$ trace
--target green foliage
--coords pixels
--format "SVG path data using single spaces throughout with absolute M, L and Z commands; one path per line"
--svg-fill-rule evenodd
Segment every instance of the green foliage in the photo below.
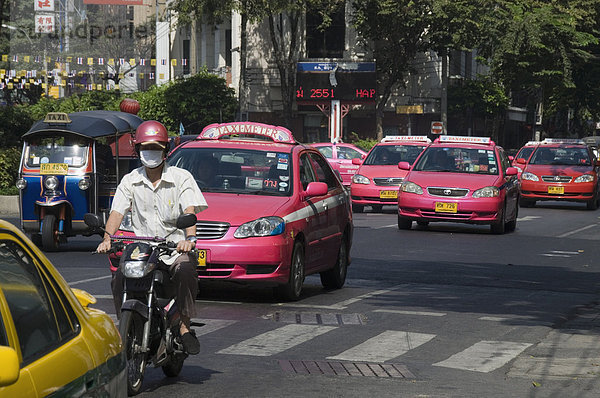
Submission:
M 5 194 L 17 194 L 14 193 L 16 189 L 15 184 L 18 175 L 21 152 L 20 148 L 9 148 L 0 150 L 0 188 L 1 192 L 11 192 L 13 193 L 2 193 Z
M 448 87 L 448 113 L 464 113 L 471 110 L 475 115 L 487 116 L 491 116 L 504 110 L 509 104 L 509 98 L 506 94 L 504 88 L 490 79 L 483 77 L 475 80 L 466 80 L 460 85 Z
M 368 138 L 360 138 L 356 132 L 351 132 L 350 135 L 350 143 L 359 147 L 363 149 L 368 152 L 370 149 L 378 143 L 378 139 Z
M 28 111 L 28 107 L 19 105 L 20 106 L 8 106 L 0 107 L 0 148 L 5 148 L 19 145 L 21 135 L 30 128 L 34 120 L 30 115 Z

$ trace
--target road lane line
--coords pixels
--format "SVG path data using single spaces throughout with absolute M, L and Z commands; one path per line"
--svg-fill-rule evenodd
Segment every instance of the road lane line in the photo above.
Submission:
M 564 254 L 577 255 L 581 254 L 580 252 L 566 251 L 561 251 L 553 250 L 555 251 L 550 251 L 550 253 L 560 254 Z
M 437 366 L 487 373 L 499 368 L 517 356 L 533 344 L 502 341 L 481 341 L 464 350 L 454 355 L 443 361 L 433 364 L 433 366 Z
M 328 357 L 326 359 L 377 363 L 382 363 L 399 356 L 433 339 L 437 335 L 429 334 L 416 333 L 401 331 L 394 331 L 388 330 L 370 339 L 335 356 Z
M 540 255 L 550 257 L 556 257 L 567 258 L 571 257 L 571 255 L 559 254 L 545 253 Z
M 386 228 L 397 227 L 397 224 L 389 224 L 391 225 L 387 225 L 370 228 L 373 229 L 382 229 Z
M 105 276 L 99 277 L 86 279 L 72 282 L 69 283 L 70 286 L 72 286 L 89 282 L 111 278 L 111 275 L 107 275 L 109 276 Z
M 306 342 L 318 336 L 337 328 L 332 326 L 303 325 L 301 324 L 290 324 L 259 335 L 221 350 L 216 353 L 221 354 L 231 354 L 238 355 L 259 356 L 263 357 L 267 356 L 271 356 L 287 350 L 295 346 Z
M 407 315 L 432 316 L 439 317 L 448 315 L 445 313 L 436 312 L 416 311 L 391 310 L 380 309 L 378 310 L 374 310 L 373 312 L 389 313 Z
M 566 233 L 556 236 L 559 238 L 563 238 L 580 232 L 584 231 L 588 229 L 593 228 L 598 226 L 598 224 L 592 224 Z
M 333 304 L 333 306 L 341 309 L 345 309 L 349 305 L 353 304 L 357 302 L 374 296 L 392 292 L 401 288 L 406 285 L 398 285 L 388 289 L 374 291 L 349 299 Z

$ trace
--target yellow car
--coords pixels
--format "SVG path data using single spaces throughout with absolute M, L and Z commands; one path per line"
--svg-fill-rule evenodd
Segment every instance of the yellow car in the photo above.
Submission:
M 0 220 L 0 397 L 42 397 L 52 394 L 71 397 L 87 396 L 118 397 L 127 395 L 126 363 L 118 330 L 108 315 L 102 311 L 88 307 L 96 302 L 95 298 L 84 291 L 71 289 L 45 256 L 24 234 L 8 222 Z

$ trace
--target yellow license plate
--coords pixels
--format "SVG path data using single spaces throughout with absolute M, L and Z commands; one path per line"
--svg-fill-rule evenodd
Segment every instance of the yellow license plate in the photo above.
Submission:
M 64 163 L 44 163 L 40 165 L 40 174 L 47 175 L 47 174 L 62 175 L 66 175 L 68 171 L 68 164 Z
M 201 267 L 206 267 L 207 251 L 205 250 L 197 250 L 198 258 L 198 266 Z
M 435 202 L 435 210 L 436 212 L 447 213 L 457 213 L 457 203 L 443 202 Z
M 381 199 L 392 198 L 397 198 L 398 196 L 398 191 L 394 190 L 383 190 L 381 191 L 380 192 L 380 197 Z
M 562 186 L 549 186 L 548 189 L 548 193 L 551 194 L 564 194 L 564 187 Z

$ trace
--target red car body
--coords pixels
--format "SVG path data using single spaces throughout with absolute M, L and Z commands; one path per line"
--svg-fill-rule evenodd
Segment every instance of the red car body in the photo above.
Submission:
M 396 205 L 399 187 L 407 171 L 398 169 L 398 162 L 405 161 L 412 163 L 431 141 L 425 136 L 388 136 L 370 150 L 364 161 L 354 160 L 354 162 L 361 165 L 352 179 L 351 188 L 352 208 L 354 212 L 362 212 L 365 206 L 371 206 L 374 211 L 381 211 L 383 205 Z
M 355 145 L 343 143 L 313 143 L 312 146 L 318 149 L 329 162 L 333 169 L 338 171 L 345 186 L 350 186 L 352 177 L 360 166 L 353 164 L 353 159 L 365 159 L 367 152 Z
M 510 166 L 508 157 L 503 150 L 487 137 L 442 136 L 424 150 L 415 162 L 402 183 L 398 197 L 398 229 L 410 229 L 414 220 L 420 225 L 441 221 L 480 224 L 491 224 L 492 232 L 500 233 L 515 230 L 518 213 L 519 186 L 515 168 Z M 408 163 L 402 163 L 399 167 L 409 170 Z
M 582 141 L 561 139 L 546 139 L 537 146 L 527 162 L 519 158 L 519 164 L 524 168 L 521 177 L 521 206 L 528 207 L 535 205 L 535 201 L 546 200 L 585 202 L 588 209 L 593 210 L 598 207 L 600 183 L 598 176 L 599 168 L 599 163 L 591 148 Z

